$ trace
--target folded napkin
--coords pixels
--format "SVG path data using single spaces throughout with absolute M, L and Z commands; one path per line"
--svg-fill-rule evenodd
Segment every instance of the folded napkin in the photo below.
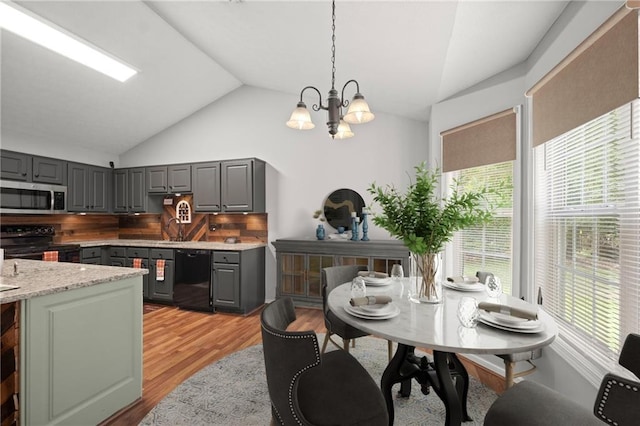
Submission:
M 359 273 L 358 271 L 358 276 L 376 278 L 388 278 L 389 276 L 388 274 L 383 272 L 365 271 L 360 271 Z
M 157 260 L 156 261 L 156 281 L 164 281 L 165 277 L 165 260 L 163 259 L 159 259 Z
M 510 315 L 516 317 L 523 318 L 531 320 L 537 320 L 538 318 L 537 310 L 535 307 L 530 309 L 526 307 L 514 307 L 495 303 L 485 302 L 480 302 L 478 305 L 478 309 L 483 310 L 490 312 L 497 312 L 503 314 Z
M 391 296 L 378 295 L 380 296 L 370 296 L 355 298 L 350 299 L 350 305 L 353 306 L 371 305 L 380 304 L 387 304 L 391 302 Z
M 133 268 L 142 268 L 142 259 L 140 258 L 134 258 L 133 261 Z
M 447 281 L 458 284 L 474 284 L 479 282 L 479 278 L 477 277 L 465 276 L 455 276 L 453 277 L 447 277 Z

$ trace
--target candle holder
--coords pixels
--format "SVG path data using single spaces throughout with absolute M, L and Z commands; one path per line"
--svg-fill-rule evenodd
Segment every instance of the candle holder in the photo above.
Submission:
M 358 241 L 358 229 L 359 225 L 358 223 L 358 219 L 356 216 L 352 216 L 352 222 L 351 226 L 352 236 L 351 240 L 354 241 Z
M 364 212 L 362 214 L 362 236 L 361 241 L 369 241 L 368 234 L 368 228 L 367 217 L 368 213 Z

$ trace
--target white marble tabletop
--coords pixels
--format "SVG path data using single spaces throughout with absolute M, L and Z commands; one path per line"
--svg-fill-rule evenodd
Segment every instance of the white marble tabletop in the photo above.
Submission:
M 413 303 L 408 298 L 408 277 L 398 282 L 394 282 L 390 285 L 378 287 L 367 286 L 367 295 L 385 294 L 392 297 L 392 303 L 400 308 L 400 314 L 394 318 L 382 320 L 361 319 L 347 313 L 344 308 L 348 304 L 351 297 L 349 283 L 339 286 L 330 293 L 328 299 L 329 308 L 341 319 L 359 329 L 374 335 L 411 346 L 422 347 L 445 352 L 456 353 L 497 354 L 519 353 L 549 345 L 556 337 L 558 330 L 553 318 L 541 309 L 538 309 L 538 317 L 542 325 L 542 331 L 537 333 L 520 333 L 502 330 L 480 323 L 474 328 L 466 328 L 461 325 L 456 313 L 459 300 L 464 296 L 471 296 L 479 301 L 489 301 L 515 306 L 524 304 L 531 309 L 536 307 L 514 297 L 503 294 L 499 300 L 489 298 L 485 291 L 471 292 L 443 288 L 444 302 L 438 305 Z

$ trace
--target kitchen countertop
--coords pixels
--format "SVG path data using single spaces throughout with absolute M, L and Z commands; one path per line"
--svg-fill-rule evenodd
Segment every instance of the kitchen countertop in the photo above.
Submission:
M 18 289 L 0 291 L 0 303 L 7 303 L 65 291 L 77 288 L 86 287 L 107 282 L 111 282 L 148 274 L 148 269 L 142 269 L 60 262 L 48 262 L 35 260 L 17 259 L 4 259 L 0 281 L 0 286 L 16 286 Z M 18 275 L 13 276 L 14 262 L 17 266 Z
M 175 249 L 193 249 L 212 250 L 241 251 L 248 250 L 262 247 L 266 247 L 266 244 L 261 242 L 251 243 L 230 243 L 214 242 L 192 241 L 178 241 L 156 240 L 115 239 L 111 240 L 104 240 L 68 242 L 78 244 L 82 247 L 111 246 L 138 247 L 164 248 Z

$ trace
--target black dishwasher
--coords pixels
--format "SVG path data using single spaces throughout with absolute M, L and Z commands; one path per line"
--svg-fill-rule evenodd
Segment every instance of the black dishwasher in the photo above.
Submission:
M 213 312 L 213 302 L 211 288 L 211 252 L 204 250 L 196 250 L 180 249 L 176 250 L 175 267 L 175 279 L 173 293 L 173 301 L 176 306 L 186 309 Z

